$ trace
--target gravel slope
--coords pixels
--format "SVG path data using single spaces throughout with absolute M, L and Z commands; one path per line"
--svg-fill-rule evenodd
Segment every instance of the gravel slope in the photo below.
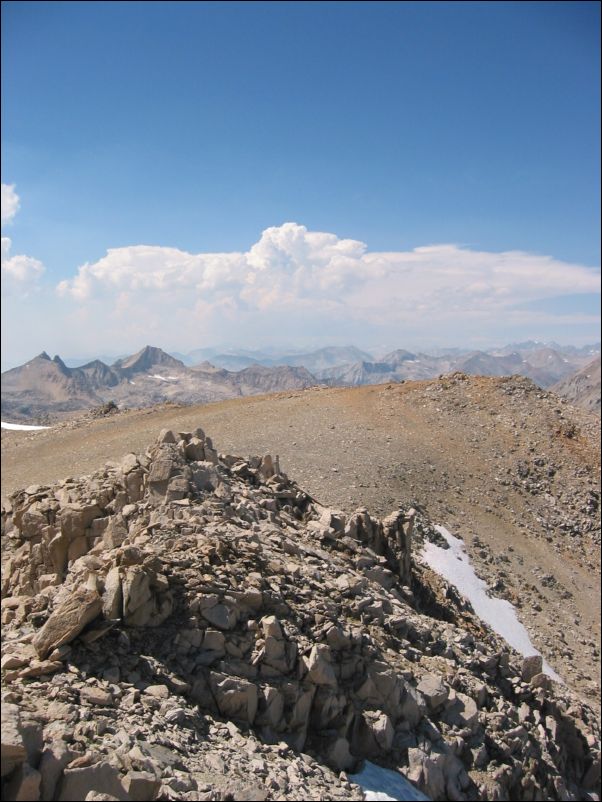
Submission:
M 599 418 L 575 409 L 523 379 L 469 377 L 458 375 L 437 380 L 345 389 L 320 388 L 243 398 L 197 407 L 162 406 L 96 419 L 88 417 L 41 432 L 2 432 L 2 497 L 20 487 L 88 473 L 130 451 L 141 452 L 163 427 L 187 430 L 202 426 L 220 450 L 240 455 L 278 453 L 284 470 L 321 502 L 350 511 L 361 505 L 380 515 L 402 505 L 417 504 L 464 541 L 479 573 L 503 596 L 514 601 L 534 643 L 569 684 L 592 699 L 599 695 L 600 614 L 599 493 Z

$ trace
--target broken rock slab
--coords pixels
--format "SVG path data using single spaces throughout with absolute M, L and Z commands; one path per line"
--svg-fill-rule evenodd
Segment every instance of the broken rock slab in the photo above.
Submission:
M 24 762 L 27 757 L 27 752 L 23 737 L 18 705 L 2 702 L 1 709 L 1 776 L 4 777 L 10 773 L 17 765 Z
M 528 682 L 536 675 L 542 673 L 543 667 L 543 657 L 538 653 L 537 655 L 532 655 L 524 658 L 522 665 L 521 678 L 524 682 Z
M 15 800 L 15 802 L 38 802 L 40 799 L 40 787 L 41 777 L 40 773 L 26 762 L 20 765 L 9 779 L 6 786 L 3 790 L 3 799 Z
M 441 677 L 431 674 L 427 674 L 422 679 L 416 688 L 425 698 L 430 709 L 433 710 L 437 709 L 447 701 L 449 693 L 448 689 L 443 682 Z
M 120 780 L 118 770 L 108 762 L 102 761 L 92 765 L 79 768 L 65 769 L 60 785 L 58 802 L 76 802 L 87 799 L 90 792 L 110 794 L 112 798 L 126 802 L 129 798 L 126 790 Z
M 50 652 L 62 645 L 68 643 L 80 634 L 84 627 L 96 618 L 102 612 L 102 599 L 96 591 L 88 589 L 76 589 L 50 616 L 42 628 L 38 631 L 33 639 L 33 644 L 40 658 L 44 659 Z

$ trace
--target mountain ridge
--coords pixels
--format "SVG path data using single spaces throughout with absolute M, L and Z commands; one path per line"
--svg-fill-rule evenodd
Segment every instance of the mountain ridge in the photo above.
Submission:
M 111 401 L 122 406 L 149 406 L 166 400 L 184 404 L 204 402 L 241 395 L 309 386 L 316 383 L 316 379 L 304 368 L 252 366 L 239 372 L 232 372 L 211 366 L 191 368 L 159 348 L 147 345 L 135 354 L 117 360 L 110 366 L 97 359 L 76 368 L 68 368 L 58 355 L 52 359 L 44 352 L 23 365 L 2 373 L 2 416 L 17 421 L 82 411 Z
M 189 365 L 158 347 L 148 345 L 134 354 L 119 358 L 109 365 L 98 359 L 70 368 L 57 354 L 53 359 L 44 351 L 25 364 L 2 373 L 2 413 L 16 422 L 44 419 L 47 415 L 64 415 L 81 411 L 112 401 L 121 406 L 148 406 L 166 401 L 185 404 L 206 402 L 260 392 L 274 392 L 322 383 L 332 386 L 352 386 L 428 379 L 458 370 L 473 375 L 524 375 L 544 388 L 555 385 L 588 363 L 596 346 L 573 347 L 567 346 L 558 351 L 549 345 L 529 342 L 490 351 L 459 351 L 451 349 L 436 356 L 399 349 L 387 353 L 379 361 L 354 346 L 325 347 L 312 352 L 269 357 L 262 353 L 230 354 L 214 355 L 215 361 Z M 362 357 L 359 361 L 336 364 L 338 359 Z M 213 349 L 196 349 L 199 354 Z

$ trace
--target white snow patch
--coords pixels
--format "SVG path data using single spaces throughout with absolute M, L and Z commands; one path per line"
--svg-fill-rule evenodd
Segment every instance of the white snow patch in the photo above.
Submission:
M 463 541 L 455 537 L 443 526 L 435 526 L 437 530 L 445 539 L 451 548 L 445 549 L 426 541 L 421 555 L 424 562 L 456 587 L 461 594 L 470 602 L 476 614 L 515 649 L 525 657 L 540 654 L 531 642 L 528 632 L 518 619 L 514 606 L 506 600 L 489 596 L 486 583 L 477 577 L 466 553 Z M 564 682 L 544 659 L 543 671 L 556 681 L 562 683 Z
M 364 790 L 365 798 L 368 802 L 409 801 L 426 802 L 430 799 L 416 788 L 399 772 L 383 768 L 365 760 L 362 771 L 354 775 L 349 775 L 350 781 L 360 786 Z
M 131 385 L 135 385 L 135 382 L 131 380 L 129 380 L 129 382 Z
M 172 381 L 178 381 L 177 377 L 173 376 L 164 377 L 160 375 L 156 374 L 152 374 L 151 377 L 156 379 L 159 380 L 167 382 Z
M 1 428 L 11 430 L 30 431 L 50 428 L 52 427 L 35 425 L 15 424 L 1 421 Z

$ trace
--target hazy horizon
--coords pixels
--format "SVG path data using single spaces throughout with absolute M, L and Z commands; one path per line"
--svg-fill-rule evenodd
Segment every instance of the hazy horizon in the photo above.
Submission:
M 61 353 L 42 347 L 22 362 L 2 363 L 2 372 L 18 367 L 45 352 L 51 359 L 58 355 L 69 368 L 99 359 L 109 365 L 120 359 L 136 354 L 147 346 L 159 348 L 176 359 L 198 351 L 212 352 L 217 355 L 247 356 L 252 359 L 254 355 L 259 359 L 263 357 L 278 359 L 284 356 L 296 356 L 313 353 L 325 348 L 355 348 L 368 354 L 376 360 L 395 350 L 403 350 L 432 356 L 438 352 L 454 351 L 467 352 L 475 351 L 488 352 L 532 341 L 543 347 L 558 345 L 562 348 L 584 348 L 588 346 L 600 350 L 600 338 L 582 343 L 531 340 L 518 342 L 495 343 L 479 347 L 467 345 L 447 345 L 416 346 L 410 347 L 406 344 L 398 344 L 363 347 L 355 343 L 338 343 L 326 342 L 313 346 L 294 345 L 273 347 L 268 346 L 257 348 L 229 345 L 199 346 L 191 348 L 164 348 L 161 344 L 153 342 L 146 343 L 131 351 L 123 351 L 112 354 L 97 351 L 84 355 Z M 206 356 L 207 361 L 211 361 L 210 356 Z

